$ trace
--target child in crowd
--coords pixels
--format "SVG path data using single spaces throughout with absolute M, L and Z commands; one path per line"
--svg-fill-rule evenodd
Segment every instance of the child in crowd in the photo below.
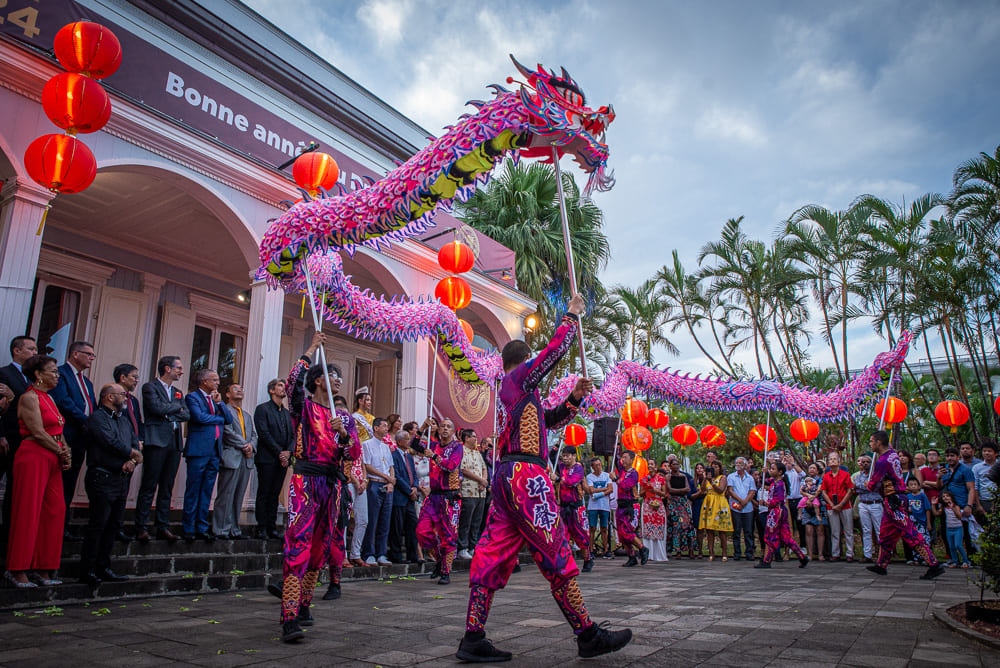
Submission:
M 927 495 L 921 489 L 920 482 L 914 475 L 907 480 L 907 497 L 910 517 L 917 531 L 930 543 L 928 528 L 928 513 L 933 517 L 934 510 Z M 914 554 L 914 559 L 907 562 L 908 564 L 923 563 L 923 559 L 918 555 Z
M 947 490 L 941 490 L 940 499 L 942 510 L 945 514 L 946 536 L 953 560 L 945 565 L 950 568 L 960 567 L 966 569 L 970 567 L 970 562 L 963 547 L 963 538 L 962 509 L 955 503 L 953 495 Z
M 800 521 L 804 521 L 804 517 L 813 518 L 819 514 L 820 508 L 819 491 L 815 478 L 808 476 L 802 479 L 800 490 L 802 495 L 797 507 L 804 512 L 800 512 Z

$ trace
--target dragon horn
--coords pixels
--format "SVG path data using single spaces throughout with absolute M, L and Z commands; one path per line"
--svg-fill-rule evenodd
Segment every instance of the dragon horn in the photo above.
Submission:
M 515 66 L 521 74 L 523 76 L 527 78 L 531 77 L 535 73 L 530 70 L 517 61 L 515 57 L 510 53 L 509 56 Z

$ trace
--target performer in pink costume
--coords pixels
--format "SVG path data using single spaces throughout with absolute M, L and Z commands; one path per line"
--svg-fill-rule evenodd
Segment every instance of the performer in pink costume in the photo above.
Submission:
M 290 392 L 290 411 L 296 436 L 294 471 L 290 482 L 288 498 L 288 520 L 285 537 L 281 616 L 283 642 L 293 642 L 305 637 L 300 626 L 313 624 L 310 606 L 320 569 L 330 561 L 340 563 L 343 559 L 343 530 L 338 523 L 342 485 L 346 479 L 344 468 L 361 455 L 361 447 L 351 416 L 345 412 L 332 413 L 330 406 L 332 395 L 339 391 L 341 382 L 339 369 L 332 365 L 327 366 L 331 388 L 326 386 L 322 365 L 311 366 L 311 357 L 325 340 L 325 336 L 317 331 L 306 354 L 293 366 L 287 382 Z
M 565 527 L 560 519 L 555 495 L 546 464 L 548 457 L 546 429 L 555 429 L 572 419 L 585 395 L 592 391 L 594 385 L 587 379 L 579 379 L 567 402 L 543 411 L 537 386 L 573 344 L 583 306 L 582 296 L 574 295 L 566 315 L 546 348 L 532 360 L 531 349 L 522 341 L 512 341 L 503 348 L 502 357 L 505 374 L 499 392 L 499 433 L 497 445 L 502 456 L 494 474 L 492 503 L 484 532 L 472 560 L 470 578 L 470 597 L 466 631 L 456 657 L 468 662 L 493 662 L 511 660 L 512 654 L 498 649 L 485 637 L 484 628 L 495 592 L 505 586 L 516 564 L 519 549 L 526 541 L 538 567 L 549 583 L 554 598 L 576 634 L 579 657 L 590 657 L 618 650 L 631 640 L 631 630 L 611 631 L 592 622 L 587 612 L 576 578 L 578 570 L 570 552 Z
M 569 535 L 579 548 L 584 556 L 583 572 L 590 572 L 595 564 L 590 545 L 589 526 L 580 488 L 585 482 L 586 478 L 583 466 L 577 462 L 576 448 L 564 447 L 559 464 L 553 477 L 556 483 L 561 517 Z
M 875 490 L 880 484 L 883 498 L 883 514 L 879 532 L 879 554 L 876 563 L 866 569 L 879 575 L 887 575 L 886 567 L 894 553 L 896 545 L 900 538 L 927 562 L 928 568 L 919 579 L 930 580 L 944 573 L 944 568 L 939 564 L 924 538 L 916 528 L 909 516 L 906 489 L 898 454 L 891 446 L 889 435 L 883 431 L 875 431 L 870 438 L 870 445 L 877 458 L 867 485 L 868 489 Z
M 440 577 L 438 584 L 449 585 L 451 567 L 457 551 L 458 524 L 461 511 L 461 464 L 463 453 L 462 443 L 454 437 L 455 427 L 451 419 L 446 418 L 441 421 L 438 430 L 439 441 L 430 441 L 430 448 L 425 448 L 421 443 L 411 444 L 412 448 L 421 453 L 430 450 L 431 467 L 430 472 L 430 495 L 423 504 L 416 531 L 419 545 L 438 562 L 432 578 Z
M 638 510 L 640 502 L 637 496 L 639 481 L 638 471 L 633 466 L 635 454 L 628 450 L 624 450 L 620 456 L 617 469 L 612 476 L 617 486 L 617 507 L 615 511 L 615 528 L 618 535 L 619 543 L 625 547 L 629 557 L 623 567 L 633 567 L 640 564 L 644 565 L 648 562 L 649 550 L 643 544 L 636 532 L 638 520 Z
M 770 463 L 768 472 L 772 479 L 768 492 L 767 504 L 768 508 L 764 537 L 765 548 L 761 559 L 754 568 L 770 569 L 774 554 L 778 552 L 782 544 L 786 545 L 798 556 L 801 568 L 807 567 L 809 560 L 792 536 L 790 527 L 787 503 L 787 491 L 789 484 L 786 473 L 786 468 L 783 463 L 775 461 Z

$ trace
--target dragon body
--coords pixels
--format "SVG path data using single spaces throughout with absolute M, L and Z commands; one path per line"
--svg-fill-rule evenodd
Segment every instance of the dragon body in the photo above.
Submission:
M 344 273 L 339 251 L 353 253 L 359 244 L 374 248 L 424 232 L 433 222 L 433 214 L 472 194 L 506 155 L 550 160 L 569 153 L 589 176 L 586 191 L 610 189 L 615 180 L 607 168 L 608 150 L 603 134 L 615 115 L 611 107 L 587 108 L 582 90 L 564 69 L 560 76 L 539 66 L 534 72 L 513 61 L 526 80 L 515 92 L 494 84 L 494 100 L 470 102 L 478 111 L 466 115 L 408 161 L 378 180 L 354 191 L 302 201 L 270 224 L 261 244 L 258 276 L 276 288 L 304 292 L 311 280 L 316 308 L 346 333 L 372 341 L 401 341 L 433 336 L 459 382 L 495 384 L 503 375 L 500 355 L 475 348 L 461 327 L 455 313 L 432 297 L 398 297 L 388 300 L 356 287 Z M 879 355 L 874 363 L 841 387 L 827 392 L 767 380 L 703 379 L 623 360 L 607 371 L 602 387 L 587 398 L 582 414 L 591 418 L 617 414 L 629 394 L 633 393 L 692 407 L 728 411 L 773 410 L 818 421 L 837 421 L 859 414 L 873 402 L 886 374 L 899 369 L 909 345 L 909 335 L 904 335 L 893 350 Z M 550 408 L 565 400 L 578 378 L 571 374 L 557 382 L 544 403 Z

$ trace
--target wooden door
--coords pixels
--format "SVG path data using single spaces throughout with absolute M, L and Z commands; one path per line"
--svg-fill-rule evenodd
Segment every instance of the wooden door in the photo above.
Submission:
M 376 417 L 385 417 L 392 413 L 396 412 L 396 379 L 397 375 L 396 366 L 397 359 L 374 361 L 372 379 L 372 386 L 373 412 Z

